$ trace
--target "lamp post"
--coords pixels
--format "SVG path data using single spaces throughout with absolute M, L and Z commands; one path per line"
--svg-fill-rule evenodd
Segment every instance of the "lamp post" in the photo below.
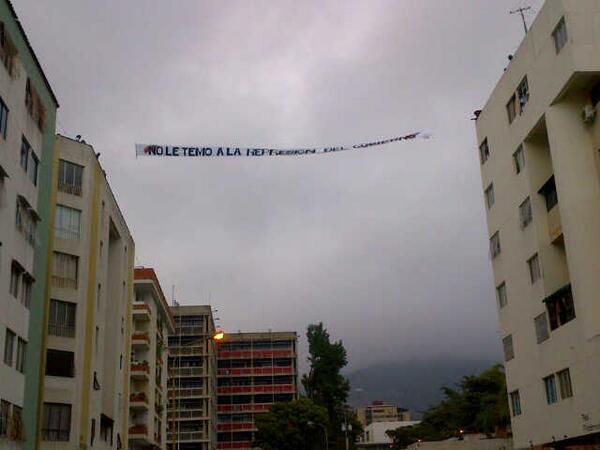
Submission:
M 316 423 L 311 421 L 308 421 L 307 424 L 310 427 L 315 426 L 315 425 L 323 429 L 324 433 L 326 450 L 329 450 L 328 441 L 328 434 L 327 429 L 325 425 Z

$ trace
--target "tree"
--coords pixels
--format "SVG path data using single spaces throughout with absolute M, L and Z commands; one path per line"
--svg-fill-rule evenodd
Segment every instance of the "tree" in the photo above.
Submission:
M 253 446 L 259 447 L 263 450 L 321 450 L 325 448 L 324 443 L 326 439 L 325 432 L 329 426 L 327 411 L 324 407 L 317 405 L 310 399 L 302 397 L 292 402 L 274 404 L 269 412 L 255 416 L 257 430 Z
M 478 376 L 465 376 L 458 385 L 456 389 L 442 387 L 445 396 L 444 400 L 428 409 L 425 413 L 420 424 L 389 431 L 388 435 L 394 440 L 394 448 L 399 449 L 404 448 L 420 439 L 432 441 L 445 439 L 459 435 L 459 430 L 492 434 L 497 426 L 505 426 L 510 422 L 504 368 L 499 364 L 488 369 Z
M 347 353 L 341 341 L 331 342 L 329 334 L 322 323 L 309 325 L 307 331 L 307 338 L 309 345 L 309 355 L 310 371 L 302 377 L 302 383 L 308 397 L 317 404 L 326 408 L 329 420 L 332 448 L 343 444 L 344 438 L 341 428 L 343 423 L 352 423 L 352 431 L 349 436 L 352 443 L 360 430 L 360 426 L 353 413 L 347 411 L 346 402 L 350 388 L 350 383 L 340 372 L 347 364 Z

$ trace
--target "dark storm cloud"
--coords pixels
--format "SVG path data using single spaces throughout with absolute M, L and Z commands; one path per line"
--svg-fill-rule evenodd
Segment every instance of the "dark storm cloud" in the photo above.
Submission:
M 302 333 L 309 322 L 323 320 L 334 337 L 344 339 L 354 368 L 380 360 L 444 354 L 482 356 L 499 355 L 493 283 L 487 252 L 487 240 L 472 114 L 486 99 L 523 34 L 519 20 L 507 11 L 519 3 L 511 0 L 304 1 L 164 1 L 18 0 L 15 5 L 61 102 L 58 131 L 71 135 L 80 134 L 97 149 L 135 238 L 138 264 L 156 267 L 167 293 L 174 283 L 181 303 L 213 301 L 227 330 L 290 329 Z M 318 157 L 182 161 L 134 159 L 133 145 L 135 141 L 260 146 L 298 146 L 329 145 L 387 137 L 422 129 L 435 131 L 434 140 L 394 144 L 382 149 Z

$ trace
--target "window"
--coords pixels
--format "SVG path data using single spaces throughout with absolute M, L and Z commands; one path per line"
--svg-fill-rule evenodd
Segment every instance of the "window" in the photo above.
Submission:
M 30 79 L 27 79 L 26 86 L 25 104 L 28 112 L 31 116 L 33 113 L 33 96 L 31 84 Z
M 16 370 L 22 373 L 25 373 L 26 350 L 27 343 L 22 338 L 18 338 L 17 348 L 16 363 Z
M 15 226 L 26 238 L 31 245 L 35 245 L 37 225 L 37 215 L 28 207 L 27 202 L 22 196 L 17 196 L 15 218 Z
M 12 366 L 13 362 L 14 344 L 16 336 L 14 332 L 13 332 L 7 328 L 5 334 L 4 357 L 4 363 L 8 365 L 8 366 Z
M 42 430 L 42 440 L 47 441 L 69 441 L 71 424 L 71 405 L 67 404 L 51 403 L 44 403 Z
M 22 137 L 22 141 L 20 155 L 20 164 L 22 168 L 26 171 L 27 171 L 28 164 L 29 158 L 29 153 L 31 149 L 30 145 L 24 137 Z
M 12 439 L 20 441 L 24 440 L 24 428 L 23 423 L 22 408 L 14 405 L 12 407 L 12 425 L 11 429 Z
M 545 197 L 546 207 L 548 212 L 552 210 L 556 206 L 558 202 L 558 198 L 554 176 L 552 176 L 540 189 L 538 192 Z
M 571 286 L 567 285 L 548 297 L 544 301 L 547 308 L 550 325 L 550 329 L 554 330 L 563 325 L 569 322 L 575 318 L 575 311 L 572 293 Z
M 493 259 L 498 256 L 501 252 L 500 237 L 499 232 L 496 232 L 490 239 L 490 248 L 491 258 Z
M 553 404 L 558 402 L 558 398 L 557 394 L 555 377 L 553 373 L 552 375 L 544 378 L 543 380 L 545 388 L 547 403 L 549 404 Z
M 521 144 L 513 154 L 513 160 L 515 165 L 515 169 L 517 174 L 521 173 L 521 172 L 525 166 L 525 159 L 523 147 Z
M 31 150 L 29 156 L 29 161 L 27 169 L 28 174 L 29 178 L 34 185 L 37 185 L 39 165 L 39 160 L 37 156 L 33 150 Z
M 72 208 L 62 205 L 57 205 L 55 217 L 55 233 L 57 238 L 67 240 L 80 240 L 80 231 L 81 211 L 77 209 Z
M 8 424 L 9 420 L 10 408 L 11 404 L 4 400 L 0 400 L 0 436 L 6 436 L 8 431 Z
M 14 69 L 14 61 L 17 54 L 17 49 L 6 30 L 4 24 L 0 22 L 0 58 L 5 67 L 10 75 L 14 77 L 15 74 Z
M 75 337 L 76 311 L 76 304 L 53 299 L 51 299 L 50 306 L 50 311 L 48 329 L 49 334 L 51 335 L 67 337 Z
M 0 100 L 0 134 L 6 141 L 7 133 L 7 128 L 8 122 L 7 124 L 8 115 L 9 111 L 5 103 L 1 97 Z
M 29 274 L 25 273 L 22 278 L 21 298 L 21 302 L 25 307 L 29 309 L 31 301 L 32 292 L 32 288 L 34 280 Z
M 502 282 L 496 289 L 499 307 L 502 308 L 506 306 L 507 304 L 507 297 L 506 282 Z
M 538 345 L 539 344 L 549 339 L 549 333 L 548 326 L 547 315 L 545 312 L 535 317 L 534 321 L 537 341 Z
M 503 341 L 504 360 L 507 361 L 514 359 L 514 355 L 513 340 L 512 335 L 510 335 L 503 338 L 502 343 Z
M 572 386 L 569 369 L 565 369 L 557 373 L 557 375 L 559 382 L 560 389 L 561 399 L 571 398 L 573 395 Z
M 509 394 L 510 398 L 511 408 L 513 417 L 514 416 L 519 416 L 522 414 L 519 390 L 515 390 L 517 391 L 514 391 Z
M 81 196 L 82 188 L 82 181 L 83 167 L 73 163 L 61 159 L 59 164 L 58 187 L 59 191 L 75 195 Z
M 481 144 L 479 148 L 480 152 L 480 156 L 481 164 L 483 164 L 489 159 L 490 155 L 490 151 L 487 138 L 485 138 L 483 142 Z
M 563 16 L 560 20 L 558 24 L 554 30 L 552 34 L 555 46 L 556 53 L 558 54 L 567 42 L 568 38 L 565 20 Z
M 514 94 L 509 101 L 506 106 L 508 117 L 509 125 L 513 122 L 516 117 L 517 113 L 516 108 L 516 97 Z
M 9 290 L 13 297 L 18 298 L 20 279 L 23 272 L 23 268 L 14 260 L 11 266 L 11 274 Z
M 534 284 L 541 278 L 541 272 L 538 254 L 536 254 L 530 258 L 527 262 L 529 270 L 531 283 Z
M 112 446 L 113 444 L 113 425 L 114 421 L 108 417 L 101 413 L 100 424 L 100 439 L 105 442 Z
M 526 105 L 529 99 L 530 93 L 529 94 L 528 80 L 526 76 L 521 82 L 517 88 L 516 94 L 518 99 L 519 105 L 519 114 L 523 114 Z
M 485 191 L 485 196 L 487 208 L 491 209 L 495 202 L 494 191 L 493 183 L 492 185 L 491 183 Z
M 78 257 L 76 256 L 58 252 L 54 252 L 53 256 L 52 277 L 53 286 L 76 289 L 78 282 Z
M 528 196 L 519 207 L 519 212 L 520 222 L 521 228 L 525 228 L 531 223 L 533 218 L 532 215 L 532 209 L 531 202 Z
M 74 352 L 62 351 L 52 349 L 48 349 L 47 353 L 46 370 L 45 374 L 49 376 L 66 377 L 74 378 Z

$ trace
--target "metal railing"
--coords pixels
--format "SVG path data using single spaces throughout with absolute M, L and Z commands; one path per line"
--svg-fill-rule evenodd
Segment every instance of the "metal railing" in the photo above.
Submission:
M 75 326 L 71 326 L 56 324 L 48 323 L 48 333 L 51 335 L 65 337 L 75 337 Z
M 74 195 L 81 196 L 82 194 L 82 187 L 83 186 L 71 184 L 58 182 L 58 190 L 62 192 Z

